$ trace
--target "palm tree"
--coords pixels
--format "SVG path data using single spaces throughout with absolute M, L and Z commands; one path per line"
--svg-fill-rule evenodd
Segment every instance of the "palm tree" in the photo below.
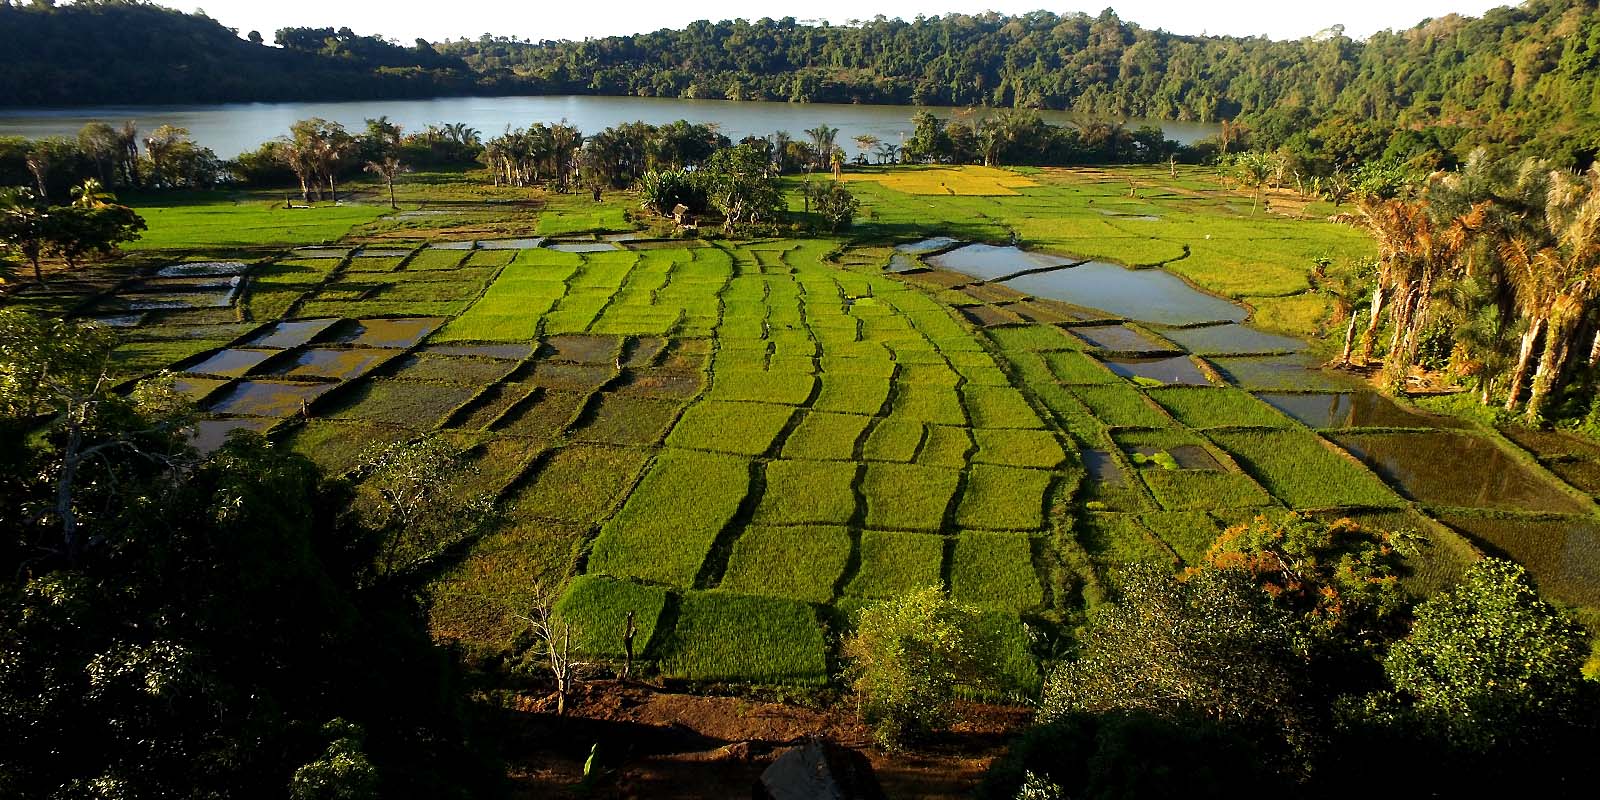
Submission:
M 898 163 L 898 157 L 901 149 L 899 145 L 886 142 L 879 145 L 878 150 L 880 158 L 880 163 L 894 164 Z
M 803 132 L 811 138 L 814 149 L 817 167 L 824 169 L 828 167 L 832 159 L 832 155 L 835 148 L 835 139 L 839 131 L 837 127 L 830 127 L 824 123 Z
M 89 178 L 84 180 L 82 184 L 72 189 L 73 201 L 72 205 L 81 208 L 94 208 L 108 205 L 116 199 L 114 195 L 107 191 L 101 181 L 95 178 Z
M 382 177 L 386 183 L 390 199 L 391 209 L 398 210 L 394 186 L 397 175 L 407 169 L 396 156 L 391 155 L 380 160 L 367 162 L 364 168 L 366 171 Z
M 50 222 L 46 207 L 32 191 L 24 188 L 0 189 L 0 242 L 31 262 L 36 282 L 44 284 L 40 262 L 41 255 L 47 241 Z
M 1550 304 L 1543 351 L 1529 396 L 1526 416 L 1531 422 L 1540 419 L 1554 389 L 1560 385 L 1572 339 L 1600 289 L 1600 169 L 1591 168 L 1584 176 L 1574 176 L 1560 172 L 1552 174 L 1545 214 L 1550 241 L 1533 262 L 1540 271 L 1547 273 L 1546 281 L 1557 288 Z
M 869 153 L 873 152 L 880 145 L 881 141 L 877 136 L 870 134 L 862 134 L 853 137 L 859 152 L 863 158 Z

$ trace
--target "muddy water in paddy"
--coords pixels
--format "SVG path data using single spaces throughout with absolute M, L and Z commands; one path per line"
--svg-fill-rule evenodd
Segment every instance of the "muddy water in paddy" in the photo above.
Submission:
M 478 249 L 489 250 L 510 250 L 531 249 L 539 247 L 545 240 L 541 238 L 518 238 L 518 239 L 484 240 L 478 242 Z
M 1198 291 L 1173 274 L 1157 269 L 1130 270 L 1117 265 L 1103 262 L 1090 262 L 1083 265 L 1018 277 L 1004 281 L 1005 285 L 1033 295 L 1103 310 L 1128 319 L 1166 325 L 1193 325 L 1210 322 L 1242 322 L 1246 317 L 1245 309 L 1226 300 Z
M 1080 455 L 1081 461 L 1090 478 L 1102 484 L 1109 486 L 1125 486 L 1126 482 L 1122 471 L 1116 460 L 1107 451 L 1092 449 L 1086 449 Z
M 1349 389 L 1357 384 L 1357 380 L 1320 369 L 1316 359 L 1303 355 L 1276 356 L 1209 359 L 1210 363 L 1229 381 L 1247 390 L 1291 392 L 1304 391 L 1337 391 Z
M 915 255 L 920 255 L 933 253 L 950 248 L 958 244 L 959 240 L 949 237 L 933 237 L 919 241 L 897 245 L 895 249 L 900 253 Z
M 461 241 L 459 242 L 447 242 L 433 243 L 428 245 L 428 249 L 449 250 L 471 250 L 476 248 L 476 241 Z
M 277 421 L 269 419 L 218 419 L 197 421 L 189 432 L 189 444 L 202 455 L 210 454 L 221 447 L 226 441 L 228 435 L 236 430 L 249 430 L 262 434 Z
M 1584 513 L 1591 509 L 1562 491 L 1555 484 L 1509 456 L 1488 439 L 1464 433 L 1437 431 L 1428 433 L 1338 434 L 1330 437 L 1408 495 L 1429 505 L 1512 510 L 1521 509 L 1561 513 Z
M 1176 385 L 1211 386 L 1211 382 L 1187 355 L 1160 358 L 1139 358 L 1109 359 L 1105 361 L 1106 366 L 1119 375 L 1128 378 L 1143 378 L 1158 381 L 1163 384 Z
M 1069 328 L 1070 332 L 1090 345 L 1111 352 L 1138 353 L 1170 352 L 1176 350 L 1172 345 L 1124 325 L 1104 325 L 1102 326 L 1080 326 Z
M 1298 352 L 1305 350 L 1307 346 L 1304 341 L 1291 337 L 1271 334 L 1234 323 L 1220 325 L 1164 330 L 1163 335 L 1191 352 L 1201 355 L 1259 355 Z
M 1023 271 L 1060 266 L 1073 263 L 1072 259 L 1041 253 L 1024 251 L 1016 247 L 991 245 L 979 243 L 962 246 L 941 254 L 927 257 L 923 260 L 931 266 L 952 270 L 987 280 L 993 280 Z
M 1395 428 L 1461 428 L 1465 423 L 1448 417 L 1412 412 L 1373 391 L 1333 393 L 1286 393 L 1266 392 L 1258 393 L 1257 397 L 1280 411 L 1312 428 L 1390 427 Z
M 1600 605 L 1600 528 L 1592 518 L 1526 519 L 1504 519 L 1447 514 L 1440 517 L 1441 521 L 1526 566 L 1543 589 L 1568 602 L 1592 606 Z
M 338 322 L 337 318 L 317 319 L 279 322 L 251 338 L 246 344 L 250 346 L 272 348 L 290 348 L 306 344 L 322 332 Z
M 189 373 L 230 377 L 240 377 L 278 352 L 273 350 L 258 350 L 237 348 L 220 351 L 185 371 Z
M 404 348 L 415 344 L 438 327 L 444 321 L 437 318 L 400 318 L 396 319 L 368 319 L 354 322 L 352 329 L 339 338 L 342 343 L 361 346 L 391 348 Z
M 333 384 L 285 383 L 265 381 L 242 381 L 210 405 L 209 412 L 217 414 L 232 414 L 263 417 L 289 417 L 299 414 L 304 403 L 309 403 L 333 388 Z
M 292 362 L 277 370 L 274 374 L 293 377 L 347 380 L 366 373 L 390 357 L 392 352 L 379 349 L 354 348 L 350 349 L 309 349 L 294 355 Z

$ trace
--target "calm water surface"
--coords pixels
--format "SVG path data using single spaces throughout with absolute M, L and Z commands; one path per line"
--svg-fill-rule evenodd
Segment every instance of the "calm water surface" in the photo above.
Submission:
M 359 131 L 367 118 L 386 116 L 413 132 L 432 124 L 463 122 L 491 137 L 509 126 L 524 127 L 535 122 L 550 123 L 565 119 L 587 133 L 637 119 L 656 125 L 683 119 L 696 123 L 715 123 L 734 141 L 751 134 L 763 136 L 780 130 L 804 140 L 803 131 L 822 123 L 841 129 L 836 141 L 853 157 L 857 151 L 852 137 L 869 134 L 899 145 L 912 131 L 911 118 L 920 108 L 899 106 L 819 104 L 590 96 L 532 96 L 378 101 L 260 103 L 181 106 L 107 106 L 64 109 L 0 109 L 0 134 L 31 137 L 72 136 L 87 122 L 102 121 L 117 125 L 132 119 L 146 132 L 166 123 L 188 128 L 197 141 L 223 157 L 234 157 L 286 132 L 293 121 L 320 116 Z M 1187 144 L 1216 133 L 1218 126 L 1204 123 L 1149 121 L 1163 128 L 1167 137 Z M 1041 112 L 1047 122 L 1064 126 L 1082 118 L 1066 112 Z M 931 108 L 937 115 L 948 118 L 966 113 L 956 108 Z M 1131 129 L 1146 121 L 1132 119 L 1126 123 Z

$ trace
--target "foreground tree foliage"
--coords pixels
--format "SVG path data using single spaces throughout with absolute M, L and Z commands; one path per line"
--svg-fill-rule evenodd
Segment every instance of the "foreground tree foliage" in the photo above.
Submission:
M 348 492 L 324 482 L 312 462 L 244 434 L 205 459 L 186 447 L 184 407 L 158 388 L 120 397 L 103 375 L 112 339 L 95 327 L 28 321 L 6 310 L 0 335 L 0 458 L 5 464 L 0 514 L 0 740 L 0 795 L 19 797 L 466 797 L 494 791 L 493 775 L 469 750 L 449 662 L 430 645 L 409 599 L 369 580 L 375 539 L 346 515 Z
M 1024 735 L 985 780 L 985 797 L 1105 797 L 1254 795 L 1290 790 L 1311 796 L 1350 796 L 1380 785 L 1402 792 L 1477 795 L 1487 791 L 1567 795 L 1597 778 L 1591 753 L 1600 742 L 1600 691 L 1580 673 L 1588 648 L 1584 631 L 1540 598 L 1520 566 L 1489 558 L 1470 568 L 1456 588 L 1409 609 L 1395 584 L 1396 553 L 1404 538 L 1361 529 L 1347 519 L 1327 523 L 1293 515 L 1236 526 L 1220 537 L 1204 564 L 1175 577 L 1160 566 L 1133 566 L 1116 576 L 1117 598 L 1093 614 L 1077 656 L 1048 677 L 1037 728 Z
M 854 631 L 842 647 L 849 665 L 848 679 L 856 694 L 862 716 L 873 728 L 878 745 L 890 750 L 910 745 L 951 721 L 957 686 L 983 686 L 995 669 L 989 664 L 977 613 L 950 600 L 940 588 L 929 587 L 863 608 Z

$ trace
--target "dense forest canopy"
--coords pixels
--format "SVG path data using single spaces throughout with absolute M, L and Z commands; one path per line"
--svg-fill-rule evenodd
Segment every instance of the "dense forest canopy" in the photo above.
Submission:
M 1406 126 L 1439 125 L 1472 127 L 1488 142 L 1577 140 L 1592 147 L 1600 93 L 1600 21 L 1595 0 L 1534 0 L 1472 18 L 1450 15 L 1358 42 L 1336 28 L 1299 40 L 1178 35 L 1122 21 L 1110 8 L 1096 16 L 1039 11 L 1012 17 L 993 13 L 869 21 L 846 26 L 800 24 L 794 18 L 695 22 L 680 29 L 581 41 L 535 42 L 500 36 L 406 47 L 342 28 L 278 30 L 273 48 L 258 34 L 243 37 L 204 15 L 187 15 L 146 3 L 104 0 L 63 5 L 0 6 L 0 102 L 13 105 L 392 97 L 472 93 L 580 94 L 1047 108 L 1107 117 L 1213 121 L 1295 110 Z

